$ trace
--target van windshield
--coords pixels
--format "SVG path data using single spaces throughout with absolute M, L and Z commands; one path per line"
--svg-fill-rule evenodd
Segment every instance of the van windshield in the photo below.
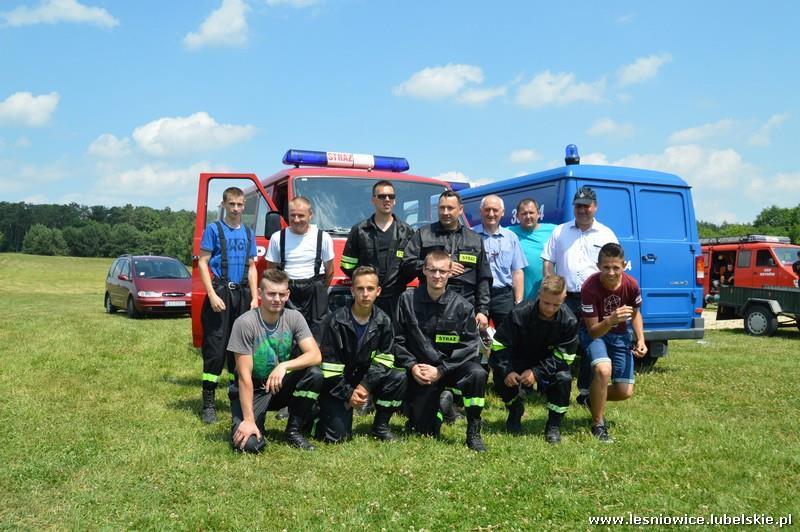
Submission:
M 800 247 L 795 248 L 791 247 L 786 247 L 784 248 L 774 248 L 772 249 L 775 255 L 779 262 L 785 265 L 792 265 L 798 258 L 798 252 L 800 251 Z
M 354 224 L 374 214 L 374 208 L 371 201 L 372 187 L 379 179 L 350 178 L 342 177 L 299 177 L 294 180 L 294 196 L 303 196 L 311 200 L 313 215 L 312 222 L 322 229 L 333 233 L 346 235 Z M 396 204 L 394 212 L 397 217 L 416 228 L 438 219 L 437 209 L 438 197 L 446 188 L 438 184 L 396 180 L 392 181 L 396 196 Z

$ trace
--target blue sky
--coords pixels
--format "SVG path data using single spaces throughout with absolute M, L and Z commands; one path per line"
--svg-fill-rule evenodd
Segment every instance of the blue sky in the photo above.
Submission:
M 15 201 L 194 208 L 197 177 L 201 171 L 253 172 L 265 178 L 281 167 L 280 159 L 287 148 L 346 151 L 407 157 L 413 173 L 483 183 L 559 166 L 566 143 L 578 144 L 584 162 L 644 167 L 677 173 L 693 186 L 698 219 L 749 222 L 766 205 L 794 206 L 800 203 L 800 162 L 795 155 L 800 137 L 800 40 L 797 36 L 800 2 L 533 2 L 313 0 L 0 0 L 0 200 Z

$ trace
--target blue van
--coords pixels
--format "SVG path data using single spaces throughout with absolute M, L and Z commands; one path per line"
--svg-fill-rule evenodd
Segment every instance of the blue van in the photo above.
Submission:
M 597 220 L 613 229 L 624 249 L 628 263 L 626 269 L 640 283 L 643 299 L 642 313 L 649 352 L 645 364 L 653 364 L 657 357 L 666 356 L 668 339 L 700 339 L 704 336 L 703 304 L 703 258 L 699 240 L 690 186 L 676 175 L 656 171 L 612 166 L 583 165 L 568 157 L 566 166 L 497 182 L 461 191 L 465 212 L 471 225 L 480 223 L 479 203 L 485 195 L 496 194 L 503 198 L 506 212 L 500 224 L 505 227 L 516 224 L 516 206 L 521 199 L 530 197 L 538 201 L 542 222 L 558 224 L 574 219 L 572 201 L 577 188 L 587 185 L 597 192 Z

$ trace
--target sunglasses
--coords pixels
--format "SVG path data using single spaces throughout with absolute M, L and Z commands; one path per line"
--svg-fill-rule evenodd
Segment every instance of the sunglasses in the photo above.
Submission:
M 395 194 L 378 194 L 374 196 L 381 200 L 394 200 L 396 196 Z

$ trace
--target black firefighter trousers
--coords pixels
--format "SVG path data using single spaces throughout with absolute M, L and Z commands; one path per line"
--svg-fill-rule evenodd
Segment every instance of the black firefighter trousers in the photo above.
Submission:
M 406 400 L 410 426 L 416 432 L 425 435 L 439 437 L 443 416 L 440 410 L 440 395 L 445 388 L 455 388 L 461 392 L 466 414 L 469 419 L 480 419 L 485 402 L 485 392 L 488 374 L 478 361 L 464 363 L 447 373 L 434 383 L 429 385 L 421 385 L 414 379 L 409 370 Z

